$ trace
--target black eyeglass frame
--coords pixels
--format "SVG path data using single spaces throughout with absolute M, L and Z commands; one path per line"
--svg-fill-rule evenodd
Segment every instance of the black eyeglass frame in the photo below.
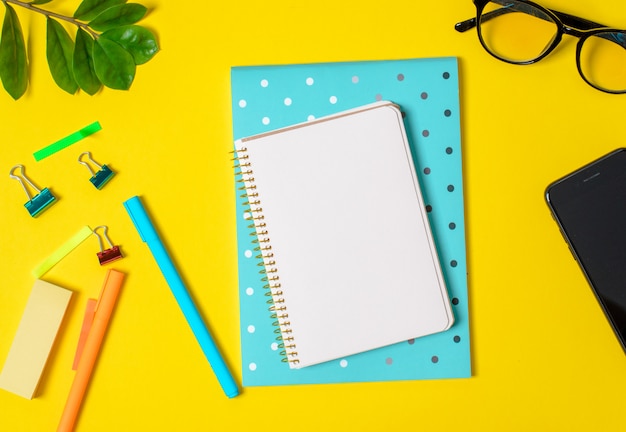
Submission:
M 576 49 L 576 63 L 579 74 L 584 81 L 592 87 L 600 91 L 612 94 L 626 94 L 626 89 L 618 91 L 604 88 L 595 84 L 585 77 L 581 67 L 580 56 L 584 42 L 589 38 L 595 35 L 603 33 L 618 33 L 622 34 L 626 37 L 626 30 L 613 28 L 579 17 L 551 9 L 546 8 L 534 2 L 526 0 L 515 0 L 516 2 L 528 5 L 541 11 L 551 18 L 557 25 L 557 34 L 548 48 L 536 58 L 525 61 L 515 61 L 501 57 L 492 52 L 484 41 L 482 35 L 479 20 L 487 4 L 493 0 L 472 0 L 476 7 L 476 17 L 460 22 L 455 25 L 455 29 L 460 32 L 464 32 L 476 27 L 479 41 L 485 50 L 491 55 L 501 61 L 512 64 L 521 65 L 526 65 L 535 63 L 541 60 L 551 53 L 560 43 L 564 34 L 573 36 L 579 38 Z M 486 13 L 494 18 L 501 13 L 502 9 Z M 497 0 L 492 2 L 499 3 Z

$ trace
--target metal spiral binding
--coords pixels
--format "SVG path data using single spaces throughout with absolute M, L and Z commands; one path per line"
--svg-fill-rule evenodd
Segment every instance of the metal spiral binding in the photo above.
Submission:
M 234 151 L 235 171 L 236 182 L 240 184 L 237 189 L 242 192 L 240 198 L 246 200 L 242 205 L 248 208 L 250 223 L 247 228 L 251 230 L 250 235 L 254 237 L 252 243 L 256 245 L 253 250 L 256 254 L 255 258 L 260 261 L 256 265 L 262 267 L 259 271 L 265 292 L 265 296 L 270 297 L 267 301 L 270 317 L 273 321 L 274 331 L 283 362 L 289 362 L 295 364 L 299 363 L 295 342 L 292 334 L 291 325 L 280 282 L 277 265 L 271 245 L 270 236 L 264 218 L 262 205 L 256 185 L 253 171 L 246 148 L 244 147 Z

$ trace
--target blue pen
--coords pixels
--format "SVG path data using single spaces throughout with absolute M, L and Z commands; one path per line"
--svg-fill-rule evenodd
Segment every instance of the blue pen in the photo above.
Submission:
M 226 395 L 230 398 L 237 396 L 239 392 L 238 387 L 207 328 L 199 312 L 159 237 L 157 232 L 142 204 L 139 197 L 134 196 L 123 203 L 143 241 L 146 242 L 194 334 Z

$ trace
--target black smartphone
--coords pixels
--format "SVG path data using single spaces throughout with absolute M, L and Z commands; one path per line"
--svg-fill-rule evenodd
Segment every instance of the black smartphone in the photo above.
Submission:
M 614 151 L 562 178 L 549 185 L 546 191 L 545 198 L 571 251 L 586 277 L 624 350 L 626 351 L 626 149 L 622 148 Z

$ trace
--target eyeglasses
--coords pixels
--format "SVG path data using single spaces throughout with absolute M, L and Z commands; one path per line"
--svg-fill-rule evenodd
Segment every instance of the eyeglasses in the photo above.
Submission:
M 607 27 L 591 21 L 543 7 L 530 1 L 520 0 L 473 0 L 477 11 L 476 17 L 456 24 L 455 29 L 461 33 L 476 27 L 480 42 L 486 51 L 494 57 L 507 63 L 523 65 L 535 63 L 542 59 L 555 49 L 564 35 L 571 35 L 579 38 L 576 49 L 576 61 L 579 74 L 591 86 L 601 91 L 616 94 L 626 93 L 626 31 Z

